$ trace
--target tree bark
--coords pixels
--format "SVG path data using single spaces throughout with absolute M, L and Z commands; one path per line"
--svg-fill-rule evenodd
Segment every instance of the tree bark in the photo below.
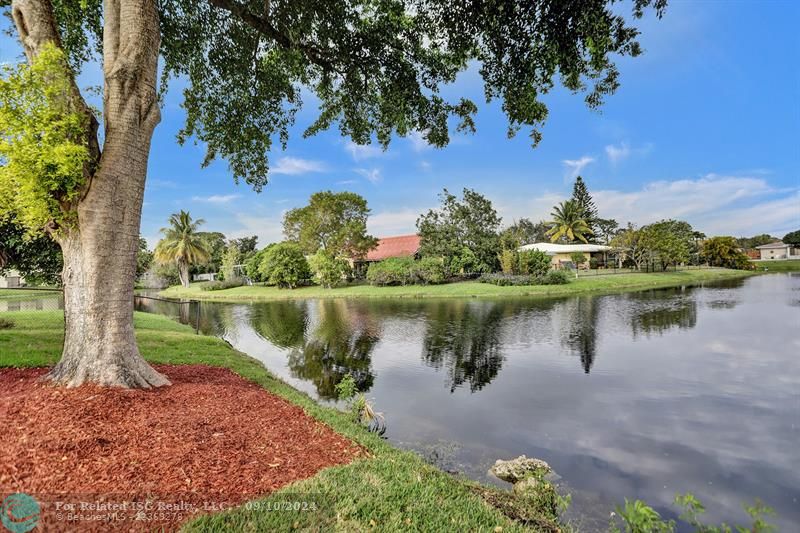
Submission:
M 102 151 L 91 152 L 96 156 L 81 199 L 75 208 L 78 222 L 75 227 L 61 228 L 55 235 L 64 252 L 64 270 L 65 340 L 61 359 L 47 376 L 56 383 L 72 387 L 92 382 L 97 385 L 145 388 L 168 385 L 169 381 L 146 363 L 139 353 L 133 329 L 133 294 L 141 213 L 148 158 L 153 131 L 160 119 L 156 93 L 157 60 L 160 38 L 157 9 L 153 0 L 106 0 L 104 4 L 103 67 L 104 75 L 104 119 L 105 139 Z M 61 45 L 49 0 L 13 0 L 12 16 L 30 62 L 48 41 Z M 97 144 L 96 133 L 90 130 L 89 147 Z M 73 96 L 88 110 L 76 87 Z
M 188 288 L 190 283 L 189 282 L 189 267 L 188 262 L 182 260 L 178 262 L 179 275 L 181 283 L 184 288 Z

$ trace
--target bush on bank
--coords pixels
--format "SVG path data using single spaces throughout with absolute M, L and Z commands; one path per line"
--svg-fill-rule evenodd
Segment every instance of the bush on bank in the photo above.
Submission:
M 391 258 L 378 262 L 370 264 L 367 273 L 367 280 L 371 285 L 380 286 L 405 285 L 418 284 L 423 285 L 443 283 L 446 279 L 444 267 L 441 260 L 431 257 L 415 260 L 409 256 L 405 258 Z
M 488 274 L 484 274 L 477 280 L 482 283 L 488 283 L 500 286 L 517 286 L 540 285 L 562 285 L 570 282 L 570 276 L 565 270 L 551 270 L 542 275 L 523 275 L 499 273 Z

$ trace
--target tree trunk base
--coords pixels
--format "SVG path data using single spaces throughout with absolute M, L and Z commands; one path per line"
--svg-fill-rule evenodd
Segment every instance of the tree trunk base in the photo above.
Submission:
M 170 381 L 163 375 L 154 369 L 137 353 L 130 353 L 107 360 L 93 358 L 88 354 L 73 356 L 64 355 L 61 360 L 44 378 L 54 384 L 70 388 L 88 384 L 109 387 L 136 388 L 145 389 L 170 385 Z

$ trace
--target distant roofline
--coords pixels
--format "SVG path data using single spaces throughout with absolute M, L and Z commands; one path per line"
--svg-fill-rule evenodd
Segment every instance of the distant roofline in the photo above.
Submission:
M 777 241 L 756 247 L 756 249 L 781 248 L 790 247 L 794 245 L 784 243 L 781 241 Z
M 561 253 L 584 252 L 600 252 L 613 250 L 614 248 L 610 246 L 595 244 L 564 244 L 540 242 L 522 246 L 518 248 L 519 251 L 536 250 L 554 254 Z

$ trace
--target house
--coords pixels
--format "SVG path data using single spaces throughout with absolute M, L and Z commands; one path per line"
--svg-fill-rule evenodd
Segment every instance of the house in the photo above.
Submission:
M 357 276 L 364 275 L 369 264 L 391 258 L 410 257 L 417 258 L 420 246 L 421 239 L 419 235 L 413 234 L 405 235 L 379 238 L 376 247 L 370 250 L 365 257 L 351 261 Z
M 780 241 L 776 241 L 771 243 L 756 247 L 760 254 L 760 259 L 765 260 L 796 259 L 800 259 L 800 248 L 793 245 L 784 243 Z
M 0 275 L 0 288 L 16 288 L 21 287 L 26 285 L 25 281 L 18 271 L 12 269 L 7 271 L 4 275 Z
M 573 262 L 572 257 L 572 253 L 582 253 L 586 259 L 583 267 L 588 268 L 591 260 L 595 259 L 599 265 L 604 265 L 606 254 L 614 249 L 609 246 L 594 244 L 567 244 L 545 243 L 536 243 L 522 246 L 517 251 L 538 250 L 544 252 L 551 257 L 551 265 L 555 268 L 559 268 Z
M 363 261 L 368 263 L 379 261 L 390 258 L 405 257 L 416 257 L 419 251 L 421 239 L 419 235 L 413 234 L 407 235 L 388 237 L 379 239 L 376 247 L 369 251 Z

